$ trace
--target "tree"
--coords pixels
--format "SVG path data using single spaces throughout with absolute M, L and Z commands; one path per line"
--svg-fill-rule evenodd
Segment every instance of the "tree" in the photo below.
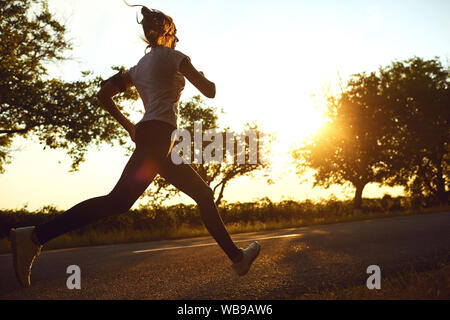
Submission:
M 383 98 L 387 107 L 391 112 L 396 124 L 395 139 L 398 143 L 391 149 L 395 152 L 391 160 L 388 164 L 393 177 L 388 182 L 394 185 L 403 185 L 412 196 L 424 200 L 430 204 L 448 204 L 450 165 L 450 79 L 449 69 L 444 67 L 438 58 L 427 60 L 415 57 L 401 62 L 395 62 L 381 71 L 383 80 L 382 84 Z
M 259 153 L 263 152 L 262 145 L 267 148 L 266 143 L 270 143 L 271 135 L 264 135 L 258 129 L 256 125 L 251 125 L 247 124 L 245 129 L 241 133 L 231 132 L 228 127 L 223 130 L 218 130 L 218 117 L 216 108 L 206 106 L 204 101 L 198 96 L 194 96 L 190 100 L 180 103 L 179 107 L 181 120 L 179 126 L 180 129 L 186 129 L 192 138 L 190 159 L 195 159 L 194 137 L 196 128 L 195 123 L 201 122 L 202 132 L 197 131 L 198 134 L 202 134 L 207 130 L 222 137 L 223 149 L 226 150 L 226 132 L 234 137 L 240 135 L 244 135 L 250 131 L 256 134 L 258 144 L 257 157 L 258 161 L 253 164 L 248 161 L 251 158 L 248 138 L 244 143 L 246 147 L 238 153 L 237 140 L 233 144 L 235 152 L 231 161 L 203 162 L 202 164 L 193 162 L 192 166 L 202 178 L 214 191 L 215 201 L 217 205 L 222 201 L 225 189 L 229 182 L 238 177 L 251 175 L 257 171 L 268 166 L 268 163 L 260 161 L 262 159 Z M 156 189 L 150 189 L 144 194 L 150 198 L 150 203 L 161 203 L 165 200 L 181 192 L 169 184 L 162 178 L 158 176 L 154 182 Z M 203 156 L 206 149 L 213 141 L 202 141 L 201 149 Z M 245 164 L 239 164 L 237 160 L 241 154 L 246 159 Z
M 293 156 L 300 170 L 308 166 L 316 170 L 315 185 L 323 185 L 327 187 L 334 182 L 339 184 L 350 182 L 355 188 L 354 208 L 360 210 L 364 186 L 370 182 L 377 182 L 392 186 L 401 185 L 412 195 L 432 202 L 444 204 L 448 203 L 450 164 L 450 115 L 449 70 L 443 67 L 438 58 L 426 60 L 416 57 L 405 61 L 394 63 L 368 75 L 364 73 L 354 75 L 349 81 L 345 90 L 339 95 L 329 97 L 328 104 L 330 121 L 305 146 L 294 151 Z
M 69 82 L 51 78 L 47 68 L 49 63 L 67 60 L 66 53 L 72 49 L 71 43 L 65 39 L 65 26 L 56 20 L 49 11 L 46 0 L 31 1 L 23 0 L 2 1 L 0 9 L 0 54 L 2 61 L 0 65 L 0 172 L 4 172 L 5 166 L 10 158 L 10 147 L 15 137 L 35 135 L 45 147 L 67 149 L 72 161 L 72 168 L 75 170 L 83 160 L 88 146 L 92 144 L 98 145 L 102 142 L 125 144 L 125 131 L 100 107 L 96 94 L 102 77 L 94 77 L 88 72 L 83 72 L 81 80 Z M 129 90 L 117 98 L 118 103 L 130 99 L 135 100 L 138 96 L 136 90 Z
M 369 74 L 364 73 L 353 75 L 347 84 L 346 88 L 338 95 L 328 97 L 327 107 L 329 121 L 308 141 L 301 147 L 293 151 L 292 155 L 299 171 L 299 175 L 303 173 L 305 168 L 310 167 L 316 171 L 314 177 L 314 186 L 323 186 L 327 188 L 332 184 L 342 184 L 349 183 L 355 188 L 354 203 L 354 210 L 360 210 L 362 205 L 362 193 L 367 184 L 373 182 L 383 182 L 389 175 L 385 164 L 387 160 L 387 146 L 390 142 L 390 135 L 394 126 L 389 114 L 386 110 L 380 89 L 380 79 L 374 72 Z

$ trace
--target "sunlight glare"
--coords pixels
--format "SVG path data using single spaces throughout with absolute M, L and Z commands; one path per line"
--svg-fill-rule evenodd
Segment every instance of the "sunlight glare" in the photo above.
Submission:
M 269 117 L 260 119 L 260 121 L 264 123 L 264 127 L 267 128 L 268 132 L 273 132 L 277 138 L 272 147 L 272 152 L 274 167 L 279 169 L 287 165 L 290 161 L 290 150 L 293 145 L 297 145 L 301 143 L 310 136 L 315 134 L 323 124 L 325 118 L 323 112 L 319 107 L 314 106 L 313 99 L 311 98 L 298 106 L 291 109 L 288 117 L 280 114 L 274 115 L 273 114 Z

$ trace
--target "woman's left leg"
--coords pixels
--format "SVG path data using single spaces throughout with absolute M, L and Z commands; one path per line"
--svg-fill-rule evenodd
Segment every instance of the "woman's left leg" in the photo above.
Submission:
M 232 262 L 238 260 L 242 257 L 242 250 L 235 245 L 226 229 L 220 216 L 214 201 L 213 192 L 211 189 L 191 166 L 187 164 L 174 165 L 170 157 L 164 162 L 163 169 L 158 173 L 170 183 L 193 199 L 198 205 L 201 217 L 207 229 Z

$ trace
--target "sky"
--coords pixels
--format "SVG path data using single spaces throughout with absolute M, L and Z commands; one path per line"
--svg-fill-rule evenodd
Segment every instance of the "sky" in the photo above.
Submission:
M 271 179 L 276 183 L 268 185 L 263 177 L 235 179 L 226 190 L 224 200 L 244 202 L 269 197 L 271 201 L 338 198 L 352 198 L 353 189 L 335 186 L 329 189 L 313 188 L 311 179 L 298 177 L 286 154 L 292 144 L 300 142 L 319 128 L 323 120 L 321 97 L 323 93 L 335 90 L 341 78 L 344 82 L 353 73 L 373 71 L 396 60 L 403 60 L 416 56 L 427 58 L 439 56 L 445 64 L 450 57 L 450 42 L 447 37 L 450 26 L 450 0 L 342 1 L 287 1 L 237 0 L 151 1 L 142 0 L 137 3 L 161 10 L 173 18 L 177 26 L 179 42 L 176 48 L 189 56 L 195 67 L 216 83 L 217 90 L 216 99 L 204 99 L 208 105 L 223 108 L 225 114 L 220 117 L 220 124 L 238 130 L 247 122 L 257 121 L 264 130 L 276 133 L 280 141 L 274 150 L 274 168 Z M 64 210 L 83 200 L 108 193 L 114 186 L 128 159 L 120 147 L 101 146 L 100 149 L 91 148 L 78 172 L 70 173 L 70 159 L 63 151 L 45 150 L 36 141 L 15 139 L 12 163 L 0 177 L 0 208 L 20 208 L 26 205 L 33 210 L 49 204 Z M 141 40 L 141 26 L 136 23 L 136 8 L 129 8 L 120 0 L 49 0 L 49 9 L 67 26 L 67 36 L 75 46 L 68 54 L 72 60 L 50 66 L 51 76 L 69 81 L 79 79 L 81 71 L 89 70 L 106 78 L 113 74 L 110 66 L 121 65 L 130 68 L 143 56 L 146 44 Z M 364 189 L 363 197 L 379 197 L 386 193 L 397 195 L 402 193 L 402 188 L 386 188 L 371 184 Z M 199 93 L 189 82 L 182 96 L 183 100 Z M 172 202 L 191 202 L 187 197 L 176 197 Z M 140 121 L 138 114 L 131 120 Z

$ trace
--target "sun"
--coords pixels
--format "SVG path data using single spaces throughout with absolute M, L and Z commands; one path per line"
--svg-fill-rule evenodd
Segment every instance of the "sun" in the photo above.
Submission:
M 279 127 L 278 131 L 281 136 L 286 143 L 297 142 L 301 142 L 311 135 L 315 134 L 322 125 L 324 121 L 323 115 L 318 109 L 311 107 L 302 107 L 292 111 L 292 117 L 287 118 L 285 121 L 285 125 Z
M 276 139 L 271 146 L 271 156 L 275 167 L 282 167 L 286 165 L 290 162 L 290 152 L 292 147 L 300 144 L 319 130 L 325 122 L 325 117 L 323 111 L 311 104 L 304 104 L 303 106 L 290 110 L 290 115 L 285 117 L 276 116 L 272 115 L 271 119 L 264 119 L 264 126 L 267 131 L 273 133 L 276 137 Z

